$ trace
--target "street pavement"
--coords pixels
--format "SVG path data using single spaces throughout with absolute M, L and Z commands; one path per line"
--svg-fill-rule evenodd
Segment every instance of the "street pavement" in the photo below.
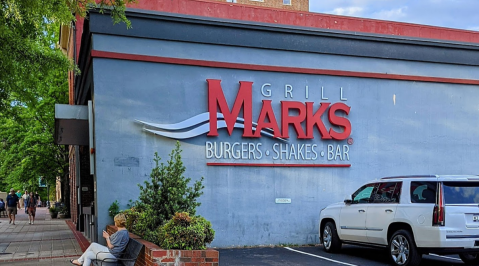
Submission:
M 47 208 L 37 208 L 36 218 L 34 225 L 30 225 L 28 221 L 28 215 L 22 210 L 18 210 L 15 223 L 17 225 L 9 224 L 9 219 L 2 216 L 0 219 L 0 264 L 24 266 L 37 265 L 41 266 L 52 265 L 71 265 L 69 260 L 78 258 L 82 253 L 81 247 L 74 234 L 67 224 L 65 219 L 51 219 Z

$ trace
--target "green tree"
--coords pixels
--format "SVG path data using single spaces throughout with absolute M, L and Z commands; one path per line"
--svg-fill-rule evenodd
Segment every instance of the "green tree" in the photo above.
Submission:
M 49 72 L 58 70 L 58 68 L 64 69 L 69 63 L 67 58 L 53 47 L 58 39 L 52 40 L 53 36 L 57 37 L 59 25 L 68 25 L 75 20 L 75 15 L 85 16 L 87 11 L 96 7 L 102 12 L 109 9 L 114 23 L 125 22 L 128 28 L 132 24 L 126 18 L 124 13 L 126 4 L 135 2 L 137 0 L 97 0 L 97 6 L 94 0 L 46 0 L 42 1 L 22 0 L 0 0 L 0 113 L 11 107 L 11 97 L 33 93 L 39 82 L 44 81 L 44 77 L 51 76 Z
M 83 18 L 90 9 L 97 8 L 102 12 L 108 9 L 114 23 L 125 22 L 128 28 L 130 24 L 124 13 L 126 4 L 136 2 L 132 0 L 0 0 L 0 190 L 6 190 L 11 187 L 18 189 L 38 187 L 38 177 L 43 176 L 51 186 L 55 184 L 55 178 L 60 177 L 62 181 L 66 181 L 68 170 L 68 154 L 67 147 L 53 144 L 54 118 L 54 103 L 68 103 L 68 72 L 73 66 L 70 60 L 55 47 L 58 40 L 60 25 L 69 25 L 77 15 Z M 70 195 L 67 191 L 63 195 Z
M 173 217 L 178 212 L 187 212 L 194 217 L 197 208 L 201 204 L 196 200 L 204 193 L 200 191 L 205 187 L 202 184 L 204 177 L 194 183 L 192 187 L 187 186 L 192 179 L 184 177 L 185 168 L 181 158 L 180 142 L 177 142 L 175 147 L 170 154 L 170 158 L 166 164 L 160 163 L 161 159 L 156 152 L 154 159 L 155 165 L 150 176 L 152 182 L 145 181 L 143 186 L 139 184 L 140 192 L 139 200 L 136 205 L 136 207 L 150 214 L 152 218 L 147 226 L 151 229 L 157 228 L 165 223 Z

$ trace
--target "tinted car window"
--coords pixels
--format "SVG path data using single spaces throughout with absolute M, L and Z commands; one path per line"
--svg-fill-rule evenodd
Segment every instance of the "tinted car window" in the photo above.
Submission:
M 372 199 L 373 204 L 374 203 L 398 203 L 399 201 L 400 190 L 402 183 L 400 182 L 388 182 L 384 183 L 377 183 L 376 188 L 374 191 Z
M 421 181 L 417 182 L 411 182 L 411 202 L 414 203 L 436 203 L 436 196 L 437 182 Z
M 444 194 L 445 204 L 468 204 L 479 203 L 479 182 L 443 182 Z
M 369 203 L 370 201 L 371 195 L 375 186 L 375 184 L 369 184 L 364 186 L 359 189 L 352 195 L 353 203 Z

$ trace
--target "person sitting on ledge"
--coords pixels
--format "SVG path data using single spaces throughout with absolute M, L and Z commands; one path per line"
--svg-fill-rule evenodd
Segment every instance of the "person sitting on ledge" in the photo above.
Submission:
M 108 258 L 109 259 L 115 259 L 119 257 L 126 247 L 129 241 L 129 234 L 126 228 L 126 218 L 124 214 L 117 214 L 114 218 L 115 225 L 119 230 L 111 236 L 105 231 L 103 231 L 103 236 L 106 240 L 107 244 L 107 247 L 93 242 L 88 248 L 82 255 L 79 259 L 75 260 L 71 259 L 70 262 L 75 265 L 79 265 L 88 266 L 91 264 L 91 261 L 96 259 L 101 260 Z

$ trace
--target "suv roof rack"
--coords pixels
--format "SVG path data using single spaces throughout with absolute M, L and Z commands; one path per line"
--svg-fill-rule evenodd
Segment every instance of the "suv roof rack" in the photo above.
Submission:
M 400 176 L 386 177 L 380 178 L 383 179 L 390 179 L 407 178 L 436 178 L 439 176 L 435 175 L 411 175 L 407 176 Z

